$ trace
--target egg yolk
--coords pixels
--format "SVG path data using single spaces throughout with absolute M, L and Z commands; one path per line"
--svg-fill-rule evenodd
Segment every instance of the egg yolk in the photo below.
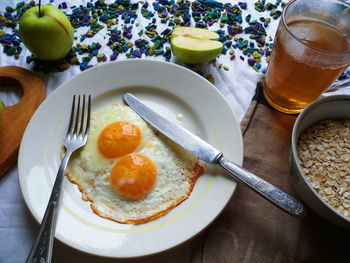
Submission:
M 109 125 L 103 130 L 99 136 L 98 141 L 98 148 L 101 153 L 107 158 L 117 158 L 133 152 L 138 147 L 141 142 L 141 132 L 138 127 L 127 122 L 116 122 Z
M 148 193 L 152 188 L 155 183 L 156 177 L 156 168 L 153 162 L 148 158 L 142 155 L 138 154 L 132 154 L 124 157 L 117 162 L 112 169 L 110 177 L 110 181 L 113 188 L 118 193 L 122 196 L 128 198 L 132 199 L 136 199 L 141 197 Z

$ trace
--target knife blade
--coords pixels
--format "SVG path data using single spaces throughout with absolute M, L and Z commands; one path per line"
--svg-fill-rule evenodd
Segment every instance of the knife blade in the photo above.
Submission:
M 302 204 L 292 196 L 242 167 L 224 158 L 223 153 L 194 134 L 166 118 L 145 104 L 135 96 L 129 93 L 125 93 L 123 96 L 124 101 L 141 117 L 152 126 L 164 135 L 190 152 L 202 160 L 208 163 L 221 166 L 223 168 L 233 177 L 237 180 L 245 184 L 257 193 L 284 211 L 295 216 L 303 216 L 306 212 Z

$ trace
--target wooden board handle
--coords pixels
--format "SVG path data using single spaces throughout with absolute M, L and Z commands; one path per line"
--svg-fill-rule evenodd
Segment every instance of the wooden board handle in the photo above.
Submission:
M 33 73 L 23 68 L 15 66 L 6 66 L 4 67 L 0 67 L 0 81 L 1 85 L 11 85 L 20 87 L 23 91 L 23 95 L 19 102 L 11 106 L 5 106 L 2 114 L 0 117 L 0 178 L 17 162 L 18 151 L 22 137 L 26 127 L 33 114 L 40 104 L 45 98 L 46 91 L 44 82 Z

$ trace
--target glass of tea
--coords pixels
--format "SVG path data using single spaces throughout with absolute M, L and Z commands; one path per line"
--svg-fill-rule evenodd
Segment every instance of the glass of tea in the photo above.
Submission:
M 298 113 L 306 106 L 321 95 L 337 78 L 350 64 L 350 4 L 340 0 L 293 0 L 284 9 L 276 34 L 272 53 L 270 59 L 264 86 L 264 94 L 266 99 L 270 105 L 279 111 L 290 114 Z

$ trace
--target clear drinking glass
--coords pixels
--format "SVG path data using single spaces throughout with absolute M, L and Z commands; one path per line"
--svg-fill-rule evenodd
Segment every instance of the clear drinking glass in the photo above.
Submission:
M 320 96 L 350 64 L 350 4 L 340 0 L 294 0 L 287 5 L 284 10 L 276 33 L 273 50 L 270 59 L 264 87 L 264 93 L 265 97 L 271 106 L 280 111 L 286 113 L 298 113 L 306 106 Z

